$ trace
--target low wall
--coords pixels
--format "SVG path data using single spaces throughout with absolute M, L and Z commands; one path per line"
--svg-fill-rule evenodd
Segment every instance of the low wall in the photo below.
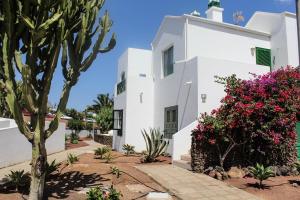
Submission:
M 80 131 L 78 135 L 79 135 L 80 138 L 84 138 L 89 136 L 91 134 L 93 137 L 94 135 L 94 131 L 88 132 L 90 131 L 85 130 L 81 130 L 83 131 Z M 72 131 L 73 130 L 67 129 L 66 128 L 65 133 L 67 136 L 71 135 Z M 96 131 L 97 134 L 99 131 Z
M 94 141 L 99 143 L 105 145 L 112 147 L 113 140 L 113 136 L 110 135 L 96 134 L 94 136 Z
M 31 159 L 32 153 L 32 146 L 30 142 L 20 133 L 17 127 L 13 121 L 9 127 L 0 129 L 0 168 L 9 166 L 27 161 Z M 47 153 L 51 154 L 65 150 L 65 123 L 60 123 L 58 130 L 48 139 L 46 143 Z

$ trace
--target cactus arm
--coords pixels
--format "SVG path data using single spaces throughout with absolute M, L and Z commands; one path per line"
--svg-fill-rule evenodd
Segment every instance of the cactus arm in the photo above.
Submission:
M 32 141 L 33 137 L 33 136 L 26 123 L 23 118 L 22 111 L 17 99 L 16 90 L 16 86 L 15 77 L 11 60 L 9 60 L 10 45 L 9 38 L 7 33 L 4 34 L 2 50 L 3 54 L 4 71 L 5 85 L 5 87 L 7 91 L 6 100 L 7 103 L 9 108 L 12 113 L 21 133 L 30 141 Z
M 45 135 L 46 139 L 50 137 L 58 127 L 59 125 L 60 119 L 62 116 L 64 111 L 65 111 L 69 97 L 72 86 L 71 86 L 70 82 L 66 82 L 63 89 L 59 104 L 58 105 L 55 118 L 52 120 L 50 124 L 48 130 L 47 128 L 46 133 Z
M 32 87 L 31 88 L 30 80 L 32 76 L 30 73 L 31 73 L 31 70 L 29 70 L 29 67 L 23 64 L 20 52 L 16 51 L 15 52 L 14 58 L 18 70 L 22 75 L 22 81 L 23 79 L 22 88 L 22 93 L 24 98 L 25 104 L 26 109 L 30 112 L 32 113 L 36 113 L 37 111 L 36 93 Z
M 40 96 L 39 99 L 39 105 L 41 106 L 41 110 L 39 112 L 43 114 L 46 114 L 47 110 L 48 98 L 49 93 L 53 76 L 54 73 L 57 65 L 61 46 L 57 41 L 53 42 L 55 43 L 52 49 L 50 50 L 52 51 L 49 66 L 47 67 L 42 79 L 43 91 Z
M 103 53 L 108 52 L 114 48 L 116 44 L 115 38 L 115 34 L 113 34 L 113 35 L 108 46 L 104 52 L 103 49 L 101 51 L 101 46 L 107 33 L 109 32 L 112 25 L 112 23 L 109 17 L 108 12 L 106 12 L 104 16 L 102 18 L 100 24 L 101 26 L 98 27 L 99 30 L 101 28 L 98 38 L 94 46 L 92 51 L 89 56 L 85 59 L 82 65 L 80 70 L 81 72 L 85 72 L 91 65 L 96 58 L 98 53 L 102 53 L 100 52 L 102 51 Z
M 62 55 L 61 62 L 63 75 L 66 80 L 68 80 L 68 73 L 69 75 L 67 66 L 68 60 L 68 56 L 67 45 L 67 41 L 63 41 L 62 50 Z

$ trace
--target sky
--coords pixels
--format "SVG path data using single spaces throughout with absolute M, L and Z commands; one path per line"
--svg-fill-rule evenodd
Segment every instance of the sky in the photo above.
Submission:
M 205 12 L 207 8 L 208 0 L 106 0 L 103 10 L 108 10 L 114 23 L 111 32 L 115 32 L 117 36 L 117 46 L 110 52 L 106 54 L 99 54 L 97 58 L 89 70 L 81 75 L 80 79 L 72 90 L 67 108 L 74 108 L 83 111 L 87 105 L 91 105 L 98 94 L 105 93 L 113 94 L 114 87 L 117 77 L 117 67 L 118 59 L 127 48 L 135 48 L 150 49 L 152 41 L 165 15 L 170 15 L 179 16 L 184 14 L 188 14 L 196 10 L 201 13 L 201 17 L 205 17 Z M 233 23 L 232 15 L 236 11 L 242 11 L 246 21 L 241 24 L 242 26 L 246 23 L 255 11 L 278 12 L 288 11 L 295 13 L 295 9 L 294 0 L 221 0 L 221 4 L 224 9 L 224 22 Z M 63 84 L 63 76 L 59 67 L 55 73 L 49 100 L 52 104 L 56 104 L 59 100 L 61 91 Z

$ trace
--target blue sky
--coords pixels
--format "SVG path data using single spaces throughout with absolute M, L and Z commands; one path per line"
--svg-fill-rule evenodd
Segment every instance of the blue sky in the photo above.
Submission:
M 78 83 L 72 90 L 68 105 L 69 108 L 75 108 L 79 110 L 84 110 L 86 105 L 90 105 L 99 93 L 108 93 L 112 94 L 117 74 L 117 62 L 120 55 L 129 47 L 150 49 L 150 44 L 162 20 L 165 15 L 180 15 L 190 13 L 195 10 L 199 11 L 204 18 L 208 0 L 107 0 L 105 6 L 109 11 L 114 23 L 112 31 L 117 34 L 117 45 L 113 51 L 107 54 L 99 55 L 97 59 L 89 70 L 82 75 Z M 232 14 L 236 11 L 242 11 L 245 18 L 244 25 L 255 11 L 281 12 L 286 11 L 295 12 L 294 0 L 221 0 L 222 7 L 224 8 L 224 20 L 229 23 L 232 23 Z M 50 102 L 53 104 L 58 102 L 63 82 L 60 68 L 55 75 L 50 96 Z

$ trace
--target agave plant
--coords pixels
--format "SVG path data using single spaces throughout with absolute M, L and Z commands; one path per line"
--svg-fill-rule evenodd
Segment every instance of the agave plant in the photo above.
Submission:
M 30 178 L 29 173 L 25 173 L 23 169 L 22 171 L 11 171 L 10 174 L 6 175 L 6 179 L 7 179 L 9 185 L 10 185 L 16 189 L 16 191 L 20 191 L 20 188 L 24 187 L 29 184 L 30 180 Z
M 74 163 L 79 161 L 78 157 L 76 155 L 72 154 L 68 154 L 67 160 L 67 164 L 70 165 L 74 164 Z
M 54 172 L 58 172 L 59 171 L 59 167 L 60 167 L 62 163 L 56 163 L 56 160 L 54 160 L 49 164 L 47 161 L 46 168 L 46 177 L 50 177 L 48 176 L 54 173 Z
M 123 149 L 124 152 L 125 150 L 125 155 L 128 156 L 135 153 L 135 146 L 133 146 L 128 144 L 124 144 L 122 149 Z
M 104 158 L 106 163 L 111 163 L 114 158 L 111 152 L 109 150 L 109 152 L 105 154 L 103 158 Z
M 94 154 L 97 158 L 99 156 L 100 159 L 103 159 L 103 156 L 107 153 L 111 151 L 109 147 L 105 146 L 104 147 L 100 147 L 93 151 L 96 152 Z
M 259 188 L 262 189 L 263 187 L 263 181 L 268 179 L 269 178 L 274 176 L 274 172 L 272 171 L 271 167 L 264 167 L 264 165 L 260 164 L 257 163 L 255 167 L 250 167 L 249 170 L 251 174 L 252 174 L 255 179 L 259 180 Z
M 144 162 L 153 162 L 168 149 L 169 142 L 165 141 L 163 137 L 163 136 L 158 129 L 150 129 L 150 134 L 148 134 L 146 130 L 143 130 L 142 132 L 146 145 L 146 151 L 144 157 Z

